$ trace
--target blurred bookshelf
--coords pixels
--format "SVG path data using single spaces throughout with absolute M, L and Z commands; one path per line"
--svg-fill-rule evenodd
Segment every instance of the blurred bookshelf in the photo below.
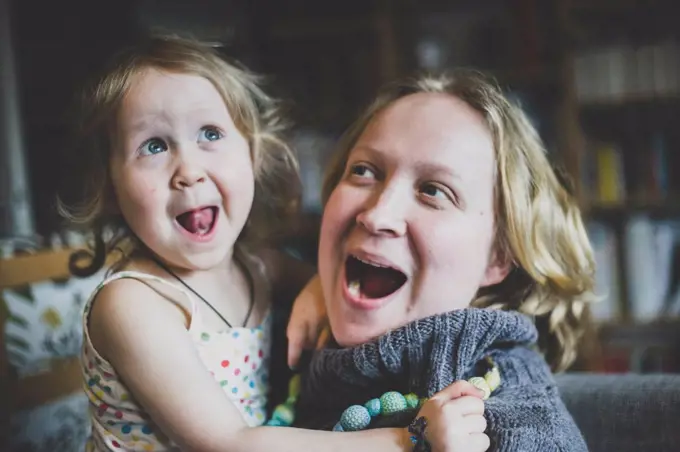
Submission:
M 564 99 L 560 113 L 566 124 L 561 151 L 575 182 L 597 261 L 597 287 L 602 299 L 593 308 L 597 343 L 591 342 L 589 369 L 608 372 L 680 372 L 680 185 L 677 180 L 680 169 L 680 130 L 675 123 L 680 111 L 680 44 L 678 30 L 669 18 L 677 15 L 675 1 L 564 1 L 557 3 L 560 10 L 557 30 L 562 34 L 561 64 Z

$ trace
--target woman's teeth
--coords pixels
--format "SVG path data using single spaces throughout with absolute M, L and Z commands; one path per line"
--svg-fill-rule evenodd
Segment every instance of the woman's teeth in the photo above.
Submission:
M 348 290 L 349 294 L 353 296 L 358 298 L 362 292 L 360 291 L 361 287 L 360 282 L 357 280 L 353 280 L 355 281 L 351 281 L 348 285 Z

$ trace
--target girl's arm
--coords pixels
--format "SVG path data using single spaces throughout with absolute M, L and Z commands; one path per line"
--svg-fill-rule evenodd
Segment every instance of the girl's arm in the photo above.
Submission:
M 142 405 L 162 431 L 183 450 L 200 452 L 247 451 L 300 451 L 311 447 L 316 451 L 349 451 L 364 450 L 397 451 L 410 450 L 411 446 L 405 429 L 377 429 L 354 433 L 338 433 L 279 427 L 248 428 L 237 409 L 205 368 L 197 353 L 187 330 L 188 320 L 186 314 L 158 288 L 153 288 L 137 280 L 121 279 L 108 284 L 99 294 L 90 316 L 90 334 L 93 344 L 100 354 L 111 363 L 134 397 Z

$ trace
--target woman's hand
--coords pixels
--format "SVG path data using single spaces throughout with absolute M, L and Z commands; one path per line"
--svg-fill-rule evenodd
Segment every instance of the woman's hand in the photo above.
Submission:
M 297 297 L 294 303 L 287 329 L 288 347 L 288 364 L 292 369 L 297 365 L 303 349 L 308 349 L 323 346 L 329 337 L 328 325 L 325 306 L 319 276 L 317 275 L 310 280 Z
M 488 436 L 484 433 L 487 425 L 484 415 L 484 404 L 481 391 L 466 381 L 461 380 L 454 383 L 448 387 L 436 394 L 424 403 L 418 415 L 426 418 L 427 424 L 425 431 L 425 437 L 430 444 L 433 452 L 478 452 L 485 451 L 489 448 L 490 442 Z

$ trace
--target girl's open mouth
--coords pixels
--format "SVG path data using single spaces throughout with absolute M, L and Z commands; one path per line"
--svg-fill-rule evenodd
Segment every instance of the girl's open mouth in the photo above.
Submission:
M 188 233 L 198 238 L 204 238 L 212 233 L 217 222 L 217 218 L 218 208 L 215 206 L 210 206 L 188 211 L 181 214 L 176 217 L 177 223 Z
M 350 255 L 345 262 L 345 274 L 348 294 L 354 299 L 370 301 L 382 299 L 391 295 L 400 289 L 407 282 L 407 276 L 401 271 L 391 267 L 381 265 L 366 261 Z

